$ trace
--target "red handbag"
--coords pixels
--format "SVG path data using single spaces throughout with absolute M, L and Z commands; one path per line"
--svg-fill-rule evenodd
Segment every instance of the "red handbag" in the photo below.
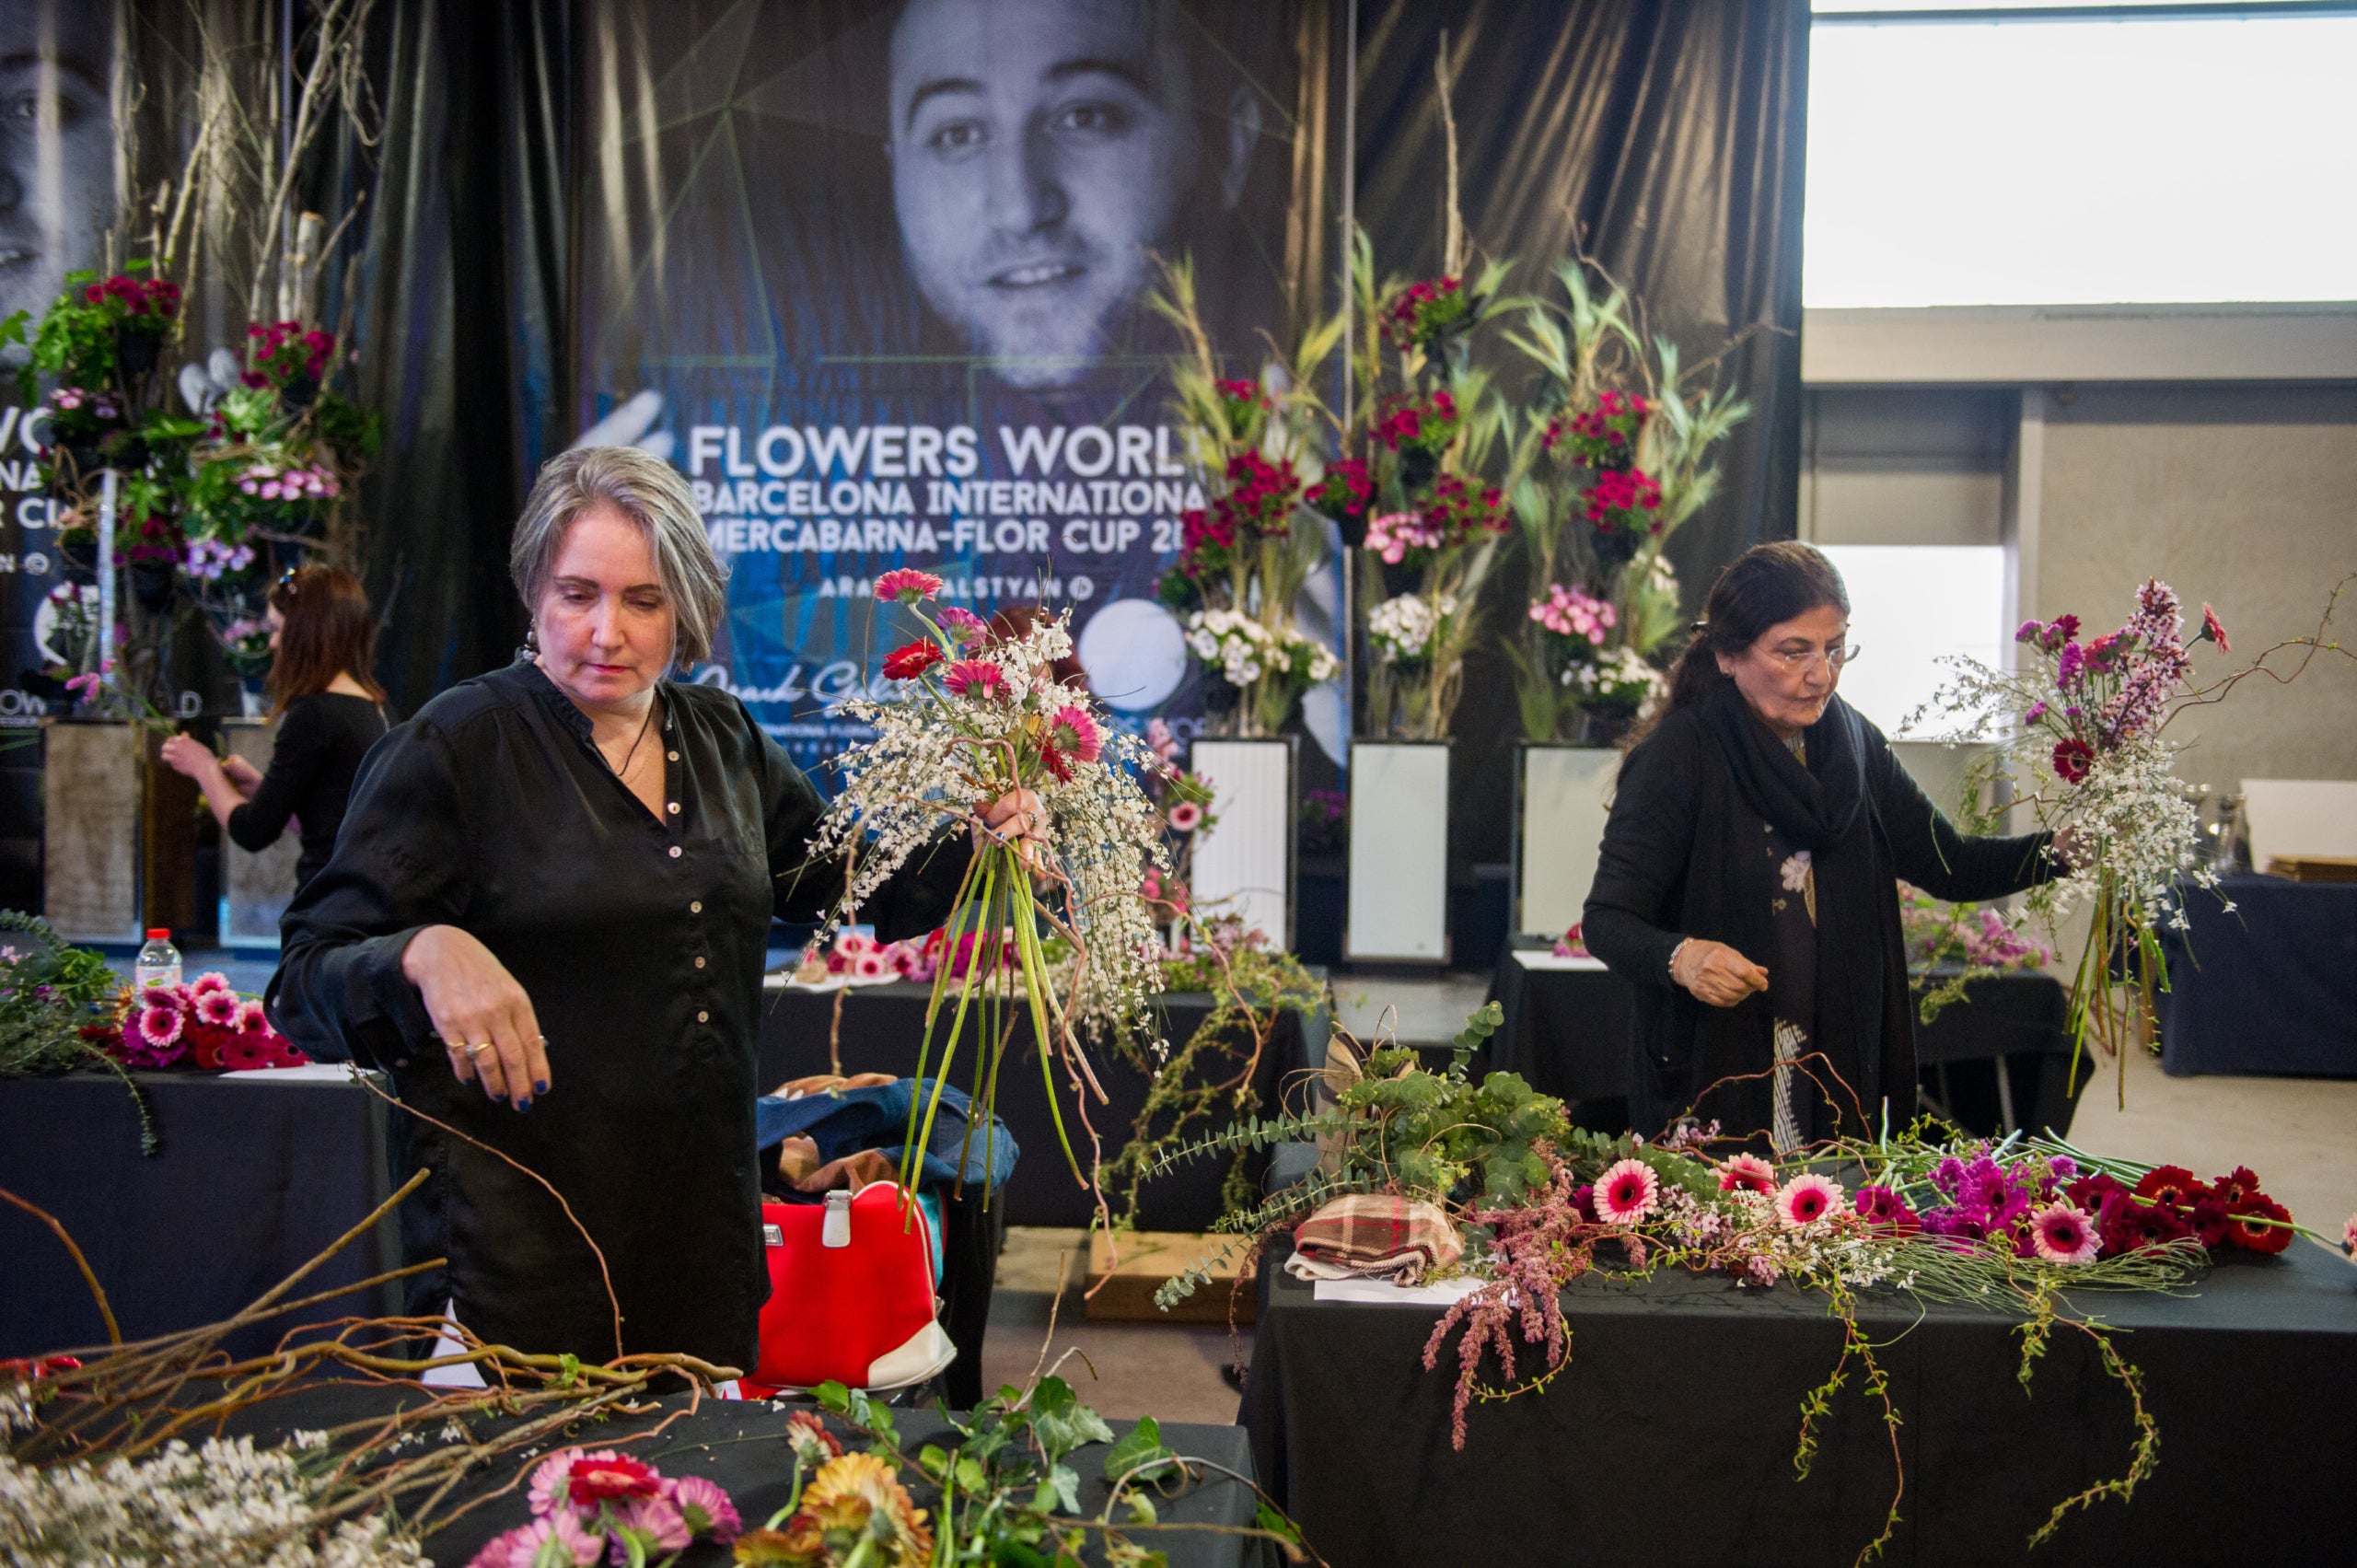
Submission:
M 830 1191 L 823 1205 L 763 1203 L 761 1215 L 772 1295 L 760 1314 L 760 1361 L 744 1391 L 758 1398 L 783 1388 L 807 1388 L 830 1380 L 873 1391 L 919 1384 L 946 1367 L 958 1353 L 939 1323 L 930 1218 L 893 1182 L 880 1180 L 852 1193 Z

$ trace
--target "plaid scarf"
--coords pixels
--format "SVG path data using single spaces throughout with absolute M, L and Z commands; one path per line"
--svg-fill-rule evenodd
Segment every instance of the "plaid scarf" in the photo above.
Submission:
M 1450 1219 L 1435 1205 L 1386 1194 L 1351 1194 L 1329 1201 L 1297 1226 L 1295 1232 L 1295 1251 L 1286 1267 L 1298 1277 L 1313 1279 L 1370 1278 L 1413 1284 L 1429 1270 L 1452 1264 L 1462 1255 L 1462 1243 Z

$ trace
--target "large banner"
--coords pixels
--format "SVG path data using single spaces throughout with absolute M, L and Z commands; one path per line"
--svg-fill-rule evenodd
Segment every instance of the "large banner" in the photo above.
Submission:
M 1156 575 L 1176 556 L 1181 512 L 1204 504 L 1165 411 L 1174 332 L 1147 305 L 1166 260 L 1191 261 L 1214 341 L 1249 375 L 1264 333 L 1286 335 L 1289 299 L 1326 305 L 1322 235 L 1322 113 L 1325 7 L 1156 0 L 734 0 L 726 5 L 613 0 L 588 8 L 576 69 L 575 356 L 579 425 L 597 439 L 640 442 L 669 457 L 690 479 L 731 583 L 727 632 L 702 679 L 732 689 L 806 768 L 834 755 L 856 733 L 828 708 L 869 688 L 903 627 L 876 615 L 868 587 L 882 570 L 914 564 L 945 577 L 944 599 L 983 614 L 1072 610 L 1081 662 L 1099 696 L 1125 714 L 1192 711 L 1191 676 L 1178 621 L 1155 599 Z

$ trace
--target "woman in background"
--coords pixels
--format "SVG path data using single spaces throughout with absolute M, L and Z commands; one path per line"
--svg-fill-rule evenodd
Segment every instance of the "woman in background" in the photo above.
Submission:
M 1864 1136 L 1911 1119 L 1917 1089 L 1912 1014 L 1896 884 L 1900 877 L 1946 900 L 1981 900 L 2011 893 L 2054 877 L 2070 850 L 2043 832 L 2005 839 L 1961 835 L 1898 763 L 1883 734 L 1835 693 L 1852 648 L 1847 591 L 1835 567 L 1812 546 L 1788 540 L 1754 547 L 1719 575 L 1691 642 L 1675 667 L 1666 713 L 1623 761 L 1581 929 L 1591 950 L 1635 987 L 1629 1104 L 1632 1128 L 1650 1137 L 1687 1109 L 1738 1138 L 1762 1133 L 1778 1155 L 1833 1135 Z
M 266 614 L 273 658 L 266 686 L 279 730 L 267 774 L 238 757 L 218 758 L 192 736 L 173 736 L 161 748 L 164 762 L 197 782 L 216 819 L 238 847 L 257 854 L 270 847 L 294 820 L 301 837 L 296 880 L 298 890 L 329 861 L 361 760 L 389 727 L 385 692 L 371 676 L 377 624 L 358 578 L 338 567 L 313 565 L 291 571 L 270 591 Z

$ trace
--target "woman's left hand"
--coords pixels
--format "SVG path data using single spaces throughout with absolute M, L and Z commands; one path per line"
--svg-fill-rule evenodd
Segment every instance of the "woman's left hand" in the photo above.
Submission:
M 2051 842 L 2049 853 L 2065 875 L 2077 871 L 2085 862 L 2086 858 L 2083 841 L 2077 827 L 2064 827 L 2058 831 Z
M 974 828 L 974 845 L 979 850 L 985 835 L 1016 843 L 1026 865 L 1037 867 L 1039 846 L 1043 841 L 1042 829 L 1047 819 L 1043 805 L 1034 792 L 1023 787 L 1004 794 L 984 808 Z

